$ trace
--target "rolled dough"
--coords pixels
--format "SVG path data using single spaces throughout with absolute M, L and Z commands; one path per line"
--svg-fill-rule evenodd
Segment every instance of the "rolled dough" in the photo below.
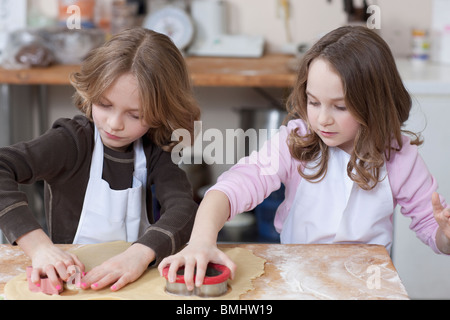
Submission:
M 29 291 L 25 273 L 21 274 L 10 280 L 5 287 L 5 298 L 9 300 L 79 300 L 133 300 L 137 299 L 144 300 L 168 300 L 172 299 L 176 300 L 185 299 L 206 299 L 193 296 L 177 296 L 165 292 L 165 287 L 166 279 L 160 276 L 157 268 L 149 268 L 136 282 L 129 284 L 117 292 L 113 292 L 108 288 L 99 291 L 89 290 L 69 290 L 67 287 L 62 294 L 52 296 Z M 230 291 L 224 295 L 214 299 L 226 299 L 228 300 L 239 299 L 240 295 L 253 289 L 252 280 L 260 276 L 264 273 L 264 268 L 265 260 L 256 256 L 249 250 L 241 248 L 227 248 L 222 250 L 237 264 L 237 269 L 234 280 L 229 280 Z M 76 249 L 73 251 L 85 265 L 87 272 L 109 258 L 125 250 L 131 243 L 120 242 L 86 245 Z

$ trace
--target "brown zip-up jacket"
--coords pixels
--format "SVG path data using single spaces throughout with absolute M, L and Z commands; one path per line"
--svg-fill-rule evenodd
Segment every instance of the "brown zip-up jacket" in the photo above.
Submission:
M 12 243 L 25 234 L 41 227 L 29 208 L 25 194 L 18 189 L 19 184 L 31 184 L 40 180 L 45 180 L 45 210 L 49 236 L 56 244 L 72 243 L 76 233 L 89 177 L 90 166 L 94 145 L 94 130 L 93 123 L 83 116 L 77 116 L 72 119 L 59 119 L 48 132 L 34 140 L 20 143 L 0 149 L 0 226 L 6 238 Z M 192 228 L 197 206 L 192 197 L 192 189 L 187 179 L 185 172 L 172 162 L 170 154 L 154 144 L 147 137 L 143 137 L 143 144 L 147 162 L 148 177 L 147 184 L 147 213 L 151 225 L 147 230 L 136 242 L 146 245 L 154 250 L 158 261 L 177 251 L 188 241 Z M 105 147 L 103 177 L 113 189 L 122 189 L 131 187 L 132 179 L 134 153 L 132 149 L 124 153 L 116 152 Z M 154 218 L 151 186 L 154 186 L 155 196 L 161 208 L 159 213 Z

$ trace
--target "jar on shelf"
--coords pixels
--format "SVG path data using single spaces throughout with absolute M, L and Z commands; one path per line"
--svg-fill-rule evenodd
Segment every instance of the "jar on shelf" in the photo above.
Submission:
M 411 57 L 413 62 L 423 63 L 428 61 L 430 58 L 430 43 L 427 31 L 422 29 L 412 29 L 412 53 Z

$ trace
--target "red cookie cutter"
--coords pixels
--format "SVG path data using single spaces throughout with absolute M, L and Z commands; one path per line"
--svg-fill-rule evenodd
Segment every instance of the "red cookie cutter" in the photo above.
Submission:
M 63 287 L 63 281 L 60 279 L 58 279 L 59 285 L 58 283 L 59 289 L 56 288 L 47 277 L 41 277 L 40 280 L 40 284 L 39 286 L 32 282 L 31 281 L 31 275 L 33 268 L 31 267 L 26 267 L 26 272 L 29 290 L 33 292 L 41 292 L 48 295 L 59 295 L 64 290 Z
M 192 291 L 187 290 L 184 277 L 184 267 L 178 268 L 176 280 L 173 284 L 168 281 L 168 276 L 169 266 L 163 269 L 163 275 L 166 279 L 166 291 L 173 294 L 182 295 L 196 295 L 200 297 L 217 297 L 227 293 L 228 289 L 227 283 L 231 273 L 228 267 L 219 264 L 209 263 L 206 272 L 202 287 L 197 287 Z M 194 276 L 194 283 L 195 281 L 195 274 Z

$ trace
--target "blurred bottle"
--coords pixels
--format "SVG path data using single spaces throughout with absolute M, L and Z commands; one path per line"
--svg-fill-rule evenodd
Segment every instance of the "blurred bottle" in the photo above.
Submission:
M 105 31 L 105 33 L 109 35 L 111 32 L 112 9 L 112 6 L 113 0 L 102 0 L 96 2 L 95 13 L 95 23 L 97 27 Z
M 139 15 L 144 15 L 146 12 L 146 3 L 142 0 L 102 0 L 96 2 L 95 21 L 96 26 L 104 30 L 107 35 L 115 34 L 127 28 L 142 24 L 141 18 L 139 21 Z
M 413 63 L 422 64 L 428 62 L 430 58 L 430 43 L 427 31 L 422 29 L 412 29 L 412 51 L 411 58 Z
M 131 2 L 124 0 L 113 0 L 112 4 L 111 25 L 110 23 L 111 31 L 112 35 L 116 34 L 124 30 L 136 26 L 136 17 L 138 12 L 139 4 L 136 2 Z

